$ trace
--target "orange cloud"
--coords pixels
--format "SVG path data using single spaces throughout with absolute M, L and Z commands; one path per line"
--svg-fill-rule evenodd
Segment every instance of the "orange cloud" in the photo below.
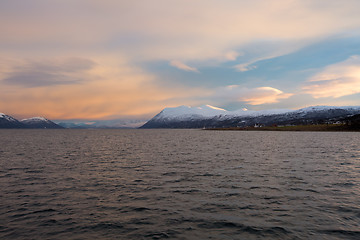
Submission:
M 322 98 L 326 97 L 337 98 L 344 96 L 360 93 L 360 56 L 353 56 L 348 59 L 344 61 L 339 63 L 333 64 L 327 67 L 319 73 L 308 79 L 307 84 L 303 88 L 303 92 L 310 94 L 315 98 Z
M 165 105 L 197 104 L 199 96 L 209 98 L 215 96 L 256 104 L 274 103 L 292 95 L 271 87 L 248 89 L 239 86 L 231 90 L 213 89 L 183 87 L 179 85 L 173 88 L 162 86 L 156 76 L 136 67 L 134 63 L 160 60 L 169 61 L 177 59 L 172 65 L 183 70 L 197 72 L 196 68 L 184 64 L 193 61 L 232 61 L 238 70 L 245 71 L 256 67 L 255 62 L 293 52 L 312 41 L 339 33 L 356 32 L 360 27 L 360 18 L 358 12 L 360 2 L 351 0 L 344 3 L 333 0 L 306 1 L 300 0 L 249 1 L 165 0 L 138 0 L 130 1 L 102 0 L 55 0 L 51 1 L 33 0 L 23 2 L 19 5 L 18 1 L 1 1 L 0 6 L 0 50 L 2 55 L 16 60 L 0 60 L 0 111 L 7 113 L 22 113 L 27 117 L 34 114 L 54 118 L 105 118 L 117 115 L 135 115 L 154 114 Z M 316 97 L 332 96 L 337 97 L 358 92 L 357 63 L 342 72 L 335 71 L 335 75 L 340 77 L 330 77 L 325 81 L 309 81 L 304 91 Z M 240 55 L 233 50 L 241 51 L 246 44 L 266 39 L 287 43 L 278 50 L 265 54 L 261 52 L 253 59 L 248 59 L 244 62 L 235 62 Z M 78 60 L 71 62 L 66 56 L 81 56 L 85 63 Z M 32 60 L 19 61 L 24 58 Z M 334 73 L 328 69 L 326 73 Z M 44 58 L 51 59 L 35 61 Z M 103 57 L 109 55 L 117 57 Z
M 177 68 L 181 70 L 192 72 L 199 72 L 198 69 L 189 66 L 180 61 L 176 60 L 174 60 L 170 62 L 170 65 Z
M 16 84 L 6 84 L 2 81 L 0 92 L 0 111 L 9 114 L 21 114 L 21 117 L 27 117 L 37 115 L 45 116 L 51 119 L 96 119 L 109 118 L 123 116 L 131 116 L 136 117 L 145 116 L 149 117 L 164 107 L 165 104 L 181 104 L 185 103 L 194 104 L 193 100 L 185 100 L 203 93 L 203 89 L 190 89 L 179 86 L 175 88 L 167 88 L 161 86 L 153 75 L 145 73 L 140 69 L 129 66 L 126 62 L 122 62 L 117 59 L 103 59 L 99 58 L 94 61 L 98 64 L 86 72 L 88 80 L 68 84 L 46 84 L 42 86 L 36 86 L 26 87 Z
M 290 97 L 294 94 L 290 93 L 285 93 L 275 88 L 269 87 L 263 87 L 255 88 L 251 89 L 242 87 L 238 85 L 229 86 L 217 89 L 216 93 L 214 93 L 215 97 L 220 101 L 224 101 L 231 102 L 235 101 L 246 102 L 252 105 L 257 105 L 274 103 L 278 102 L 282 99 L 285 99 Z
M 184 0 L 123 1 L 109 0 L 103 1 L 81 0 L 76 1 L 62 0 L 47 1 L 33 0 L 19 9 L 14 0 L 2 4 L 0 10 L 0 27 L 2 50 L 14 50 L 21 48 L 22 52 L 38 50 L 42 52 L 49 48 L 54 52 L 72 52 L 81 49 L 94 52 L 94 49 L 112 52 L 122 51 L 127 53 L 128 57 L 137 60 L 164 60 L 179 59 L 183 61 L 190 60 L 206 60 L 210 58 L 223 58 L 227 53 L 229 49 L 238 49 L 247 44 L 257 40 L 270 39 L 281 41 L 292 41 L 316 39 L 332 35 L 341 32 L 351 31 L 360 27 L 360 19 L 357 11 L 360 7 L 360 1 L 351 1 L 341 4 L 337 1 L 325 0 L 311 1 L 295 0 L 289 1 L 285 0 L 265 1 L 260 0 L 246 1 L 216 1 L 200 0 L 196 1 Z M 229 55 L 230 59 L 235 59 L 234 55 Z

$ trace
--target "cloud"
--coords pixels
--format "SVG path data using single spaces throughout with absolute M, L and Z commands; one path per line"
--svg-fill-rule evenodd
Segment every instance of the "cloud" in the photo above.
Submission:
M 0 81 L 0 108 L 2 112 L 25 118 L 38 115 L 47 117 L 51 119 L 104 119 L 124 117 L 150 117 L 159 111 L 167 105 L 175 105 L 187 104 L 192 105 L 196 104 L 194 97 L 205 95 L 209 90 L 196 88 L 191 88 L 179 85 L 168 87 L 164 86 L 154 75 L 134 66 L 118 55 L 113 57 L 105 56 L 93 57 L 95 65 L 80 64 L 76 67 L 65 64 L 53 64 L 54 62 L 69 63 L 68 61 L 47 60 L 50 64 L 40 60 L 30 64 L 31 67 L 41 65 L 46 71 L 41 72 L 43 78 L 47 74 L 55 78 L 59 73 L 68 74 L 73 82 L 66 84 L 60 84 L 59 80 L 51 85 L 48 80 L 40 79 L 45 82 L 34 82 L 29 88 L 25 80 L 15 84 L 6 84 Z M 16 68 L 18 61 L 13 62 L 1 61 L 1 70 L 8 73 Z M 77 75 L 82 77 L 80 83 L 73 81 Z M 86 68 L 86 74 L 80 73 Z M 19 67 L 26 65 L 22 63 Z
M 196 67 L 227 61 L 241 71 L 247 71 L 257 67 L 258 62 L 295 51 L 313 42 L 333 36 L 359 32 L 360 26 L 359 12 L 360 0 L 349 0 L 345 3 L 337 0 L 322 0 L 312 1 L 296 0 L 252 1 L 240 0 L 236 1 L 180 0 L 139 0 L 129 1 L 107 0 L 102 1 L 94 0 L 34 0 L 30 1 L 0 1 L 0 51 L 2 55 L 16 60 L 0 64 L 0 110 L 10 113 L 16 110 L 29 116 L 36 114 L 59 118 L 101 118 L 115 114 L 130 115 L 155 113 L 165 105 L 193 104 L 198 96 L 211 100 L 216 94 L 213 89 L 195 89 L 177 83 L 176 87 L 167 87 L 161 84 L 155 72 L 150 73 L 143 69 L 150 69 L 157 71 L 147 65 L 156 61 L 169 62 L 176 59 L 174 66 L 187 71 L 198 72 L 197 68 L 184 64 L 196 62 Z M 255 88 L 249 89 L 238 86 L 231 89 L 217 89 L 222 99 L 247 102 L 251 104 L 271 103 L 285 99 L 290 95 L 274 88 Z M 259 49 L 265 41 L 273 41 L 281 44 L 275 49 L 270 46 Z M 353 75 L 341 82 L 352 82 L 352 90 L 358 88 Z M 321 97 L 320 89 L 313 87 L 305 91 Z M 69 60 L 68 56 L 82 56 L 82 59 Z M 247 47 L 252 44 L 256 45 L 252 51 L 247 51 Z M 214 81 L 222 82 L 217 76 L 213 75 Z M 223 84 L 229 85 L 232 80 Z M 351 92 L 346 88 L 343 92 Z M 314 85 L 315 81 L 307 84 Z
M 281 99 L 285 99 L 290 97 L 294 94 L 290 93 L 285 93 L 278 89 L 270 87 L 266 87 L 252 88 L 251 89 L 242 87 L 239 85 L 233 85 L 229 86 L 218 88 L 214 94 L 215 98 L 219 101 L 226 102 L 245 102 L 252 105 L 257 105 L 275 103 L 279 102 Z
M 9 84 L 20 85 L 26 87 L 38 87 L 54 85 L 73 84 L 78 83 L 82 80 L 79 79 L 63 75 L 57 74 L 53 74 L 45 72 L 32 72 L 29 71 L 25 72 L 17 72 L 13 73 L 8 77 L 3 79 L 3 83 Z
M 96 50 L 127 53 L 128 58 L 135 60 L 163 60 L 180 59 L 184 61 L 193 60 L 207 60 L 217 58 L 222 58 L 228 49 L 240 49 L 247 44 L 264 39 L 291 42 L 299 40 L 317 39 L 348 31 L 354 31 L 360 27 L 360 18 L 357 11 L 360 7 L 360 1 L 350 0 L 341 4 L 335 0 L 324 0 L 312 1 L 294 0 L 290 1 L 284 0 L 264 1 L 260 0 L 246 1 L 240 1 L 177 0 L 171 1 L 161 0 L 145 1 L 141 0 L 129 1 L 108 0 L 104 1 L 86 0 L 71 1 L 67 0 L 56 0 L 50 1 L 34 0 L 20 5 L 13 1 L 0 1 L 0 29 L 1 35 L 0 46 L 5 50 L 10 50 L 22 49 L 22 52 L 47 49 L 51 49 L 62 53 L 82 50 L 91 51 Z
M 176 60 L 174 60 L 170 62 L 170 65 L 179 69 L 182 70 L 190 72 L 197 72 L 199 73 L 198 69 L 197 69 L 193 67 L 191 67 L 185 64 L 180 61 Z
M 238 57 L 243 55 L 244 54 L 234 51 L 228 51 L 230 52 L 226 52 L 225 55 L 225 59 L 229 61 L 235 61 Z
M 24 87 L 38 87 L 58 85 L 69 84 L 76 84 L 84 81 L 87 76 L 85 73 L 95 67 L 96 63 L 89 59 L 79 58 L 66 58 L 64 59 L 33 61 L 25 61 L 14 63 L 14 65 L 8 67 L 8 71 L 0 73 L 0 81 L 6 84 L 23 86 Z
M 360 93 L 360 56 L 353 56 L 348 59 L 342 62 L 334 64 L 328 66 L 322 71 L 308 79 L 306 85 L 302 88 L 304 92 L 310 94 L 315 98 L 325 98 L 323 97 L 338 98 L 344 96 Z
M 252 70 L 257 68 L 258 67 L 251 65 L 256 62 L 258 61 L 255 61 L 257 60 L 253 61 L 247 63 L 239 64 L 233 67 L 238 71 L 241 72 L 244 72 Z
M 242 63 L 235 65 L 233 68 L 240 72 L 244 72 L 256 69 L 257 67 L 255 64 L 259 62 L 271 59 L 289 54 L 298 50 L 306 44 L 305 42 L 301 41 L 289 43 L 282 41 L 277 42 L 271 41 L 261 41 L 263 42 L 258 42 L 254 45 L 247 46 L 247 51 L 248 55 L 250 55 L 246 61 Z
M 120 56 L 99 56 L 92 59 L 93 64 L 75 60 L 73 65 L 69 64 L 69 58 L 32 61 L 22 61 L 20 65 L 15 65 L 20 61 L 1 61 L 0 72 L 5 72 L 13 76 L 17 76 L 12 71 L 18 67 L 31 66 L 26 70 L 33 69 L 35 65 L 40 69 L 43 77 L 48 74 L 59 77 L 59 73 L 68 74 L 72 77 L 82 75 L 82 71 L 86 72 L 86 78 L 79 82 L 74 81 L 68 84 L 61 84 L 53 79 L 56 84 L 51 84 L 45 80 L 39 83 L 35 81 L 31 87 L 22 82 L 15 84 L 5 84 L 0 80 L 0 108 L 2 112 L 18 116 L 20 112 L 22 117 L 30 117 L 36 115 L 44 116 L 53 119 L 104 119 L 124 117 L 151 117 L 166 106 L 176 106 L 185 104 L 192 105 L 198 105 L 209 102 L 215 102 L 219 104 L 226 102 L 244 102 L 255 105 L 275 103 L 292 95 L 271 87 L 247 88 L 237 85 L 213 89 L 204 87 L 198 88 L 184 86 L 180 84 L 168 86 L 164 85 L 157 76 L 147 72 L 131 64 Z M 67 79 L 63 81 L 71 81 Z

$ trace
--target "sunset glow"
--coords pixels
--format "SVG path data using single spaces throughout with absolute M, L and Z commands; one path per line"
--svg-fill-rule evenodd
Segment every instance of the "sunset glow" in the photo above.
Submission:
M 0 112 L 22 118 L 34 116 L 45 116 L 52 119 L 84 119 L 149 118 L 165 108 L 183 105 L 198 106 L 208 104 L 230 110 L 245 108 L 252 110 L 280 108 L 297 108 L 314 105 L 360 105 L 360 30 L 359 1 L 304 1 L 300 0 L 248 1 L 172 1 L 158 0 L 152 1 L 138 0 L 134 1 L 60 0 L 49 1 L 32 0 L 28 1 L 1 1 L 0 6 Z

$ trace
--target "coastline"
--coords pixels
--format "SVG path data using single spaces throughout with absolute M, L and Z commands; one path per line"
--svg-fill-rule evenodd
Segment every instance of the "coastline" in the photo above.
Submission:
M 205 130 L 229 131 L 313 131 L 334 132 L 359 132 L 360 128 L 349 125 L 341 124 L 318 124 L 316 125 L 306 125 L 284 126 L 275 126 L 253 127 L 236 127 L 214 128 L 206 128 L 202 130 Z

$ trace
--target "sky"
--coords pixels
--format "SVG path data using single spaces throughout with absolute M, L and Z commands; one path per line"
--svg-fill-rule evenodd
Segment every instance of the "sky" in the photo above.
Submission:
M 142 119 L 152 117 L 164 108 L 182 105 L 197 106 L 208 104 L 229 110 L 244 108 L 253 110 L 276 109 L 294 109 L 318 105 L 347 106 L 360 105 L 360 0 L 251 0 L 131 0 L 0 0 L 0 112 L 19 118 L 42 116 L 52 119 Z

